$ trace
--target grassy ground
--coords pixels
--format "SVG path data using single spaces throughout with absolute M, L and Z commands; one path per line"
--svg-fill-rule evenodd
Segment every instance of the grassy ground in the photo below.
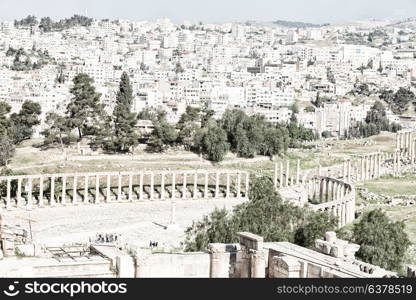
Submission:
M 416 195 L 416 174 L 409 174 L 404 175 L 400 177 L 394 177 L 390 175 L 382 177 L 378 179 L 366 182 L 363 185 L 363 187 L 367 188 L 369 192 L 386 195 L 387 196 L 405 196 Z
M 363 187 L 367 188 L 369 192 L 399 198 L 402 196 L 407 196 L 416 195 L 416 174 L 407 173 L 400 177 L 395 178 L 391 176 L 384 176 L 378 179 L 363 183 Z M 403 221 L 406 227 L 406 231 L 414 249 L 416 246 L 416 206 L 404 206 L 399 205 L 395 206 L 383 206 L 382 208 L 391 219 L 395 221 Z M 416 257 L 413 252 L 406 257 L 406 263 L 412 264 L 416 264 Z M 374 209 L 381 206 L 379 205 L 372 205 L 365 207 L 365 211 Z M 363 203 L 364 199 L 357 199 L 358 203 Z
M 97 155 L 91 155 L 77 156 L 76 145 L 66 150 L 70 159 L 66 161 L 60 147 L 56 147 L 45 150 L 34 146 L 42 141 L 33 139 L 22 143 L 16 150 L 16 154 L 8 167 L 28 173 L 82 172 L 129 170 L 137 170 L 138 168 L 155 169 L 167 168 L 174 169 L 217 168 L 235 168 L 248 170 L 260 174 L 273 175 L 274 163 L 268 160 L 261 161 L 257 159 L 249 160 L 238 158 L 231 154 L 227 155 L 224 164 L 216 165 L 202 159 L 193 153 L 184 151 L 173 151 L 163 154 L 149 154 L 141 150 L 135 151 L 134 156 L 124 155 L 106 155 L 100 154 L 104 159 L 97 159 Z M 274 158 L 277 162 L 289 160 L 293 171 L 296 167 L 296 161 L 300 159 L 301 169 L 311 169 L 320 166 L 325 167 L 341 163 L 345 158 L 371 152 L 392 150 L 394 146 L 394 134 L 387 133 L 376 137 L 351 141 L 316 141 L 311 144 L 316 149 L 290 150 L 286 155 Z M 83 146 L 87 146 L 84 142 Z

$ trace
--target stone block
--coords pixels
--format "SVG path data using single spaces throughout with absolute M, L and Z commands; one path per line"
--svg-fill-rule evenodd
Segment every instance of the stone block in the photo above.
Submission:
M 25 256 L 35 256 L 35 245 L 33 244 L 25 244 L 21 245 L 16 245 L 16 252 L 18 255 Z
M 238 233 L 240 245 L 244 246 L 248 249 L 257 250 L 262 250 L 263 248 L 263 237 L 256 235 L 252 233 L 246 232 L 240 232 Z
M 330 232 L 326 232 L 325 235 L 325 241 L 329 242 L 330 243 L 335 243 L 337 240 L 336 233 L 332 231 Z

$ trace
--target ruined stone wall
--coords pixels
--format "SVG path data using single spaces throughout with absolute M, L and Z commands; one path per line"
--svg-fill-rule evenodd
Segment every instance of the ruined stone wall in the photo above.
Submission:
M 211 259 L 209 253 L 200 253 L 197 252 L 193 253 L 174 254 L 166 253 L 159 253 L 137 256 L 136 259 L 136 278 L 157 278 L 161 277 L 180 278 L 189 278 L 193 277 L 198 278 L 210 278 L 210 273 Z

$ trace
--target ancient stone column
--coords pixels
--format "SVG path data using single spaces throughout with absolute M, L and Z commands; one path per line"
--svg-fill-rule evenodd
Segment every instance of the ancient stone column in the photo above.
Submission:
M 337 210 L 338 226 L 339 228 L 343 226 L 342 224 L 341 215 L 341 206 L 339 203 L 337 206 Z
M 337 184 L 339 184 L 335 181 L 332 181 L 332 200 L 335 201 L 337 200 Z
M 226 198 L 229 199 L 230 197 L 230 174 L 227 170 L 226 185 Z
M 216 171 L 215 178 L 215 198 L 218 199 L 219 197 L 219 186 L 220 176 L 218 171 Z
M 161 174 L 161 200 L 164 200 L 165 198 L 165 175 L 163 171 Z
M 287 160 L 286 165 L 285 183 L 285 186 L 288 187 L 289 185 L 290 168 L 290 162 L 291 161 Z
M 204 183 L 204 198 L 207 199 L 208 197 L 208 184 L 209 176 L 208 171 L 205 172 Z
M 44 177 L 41 175 L 39 178 L 39 207 L 43 207 L 44 205 L 43 195 L 44 193 Z
M 139 187 L 139 197 L 140 201 L 144 200 L 144 185 L 143 187 L 144 183 L 144 173 L 142 172 L 140 172 Z
M 95 180 L 95 201 L 93 202 L 98 203 L 100 202 L 100 175 L 97 174 Z
M 345 219 L 345 205 L 343 202 L 341 205 L 341 226 L 344 226 L 346 224 Z
M 319 195 L 319 202 L 322 203 L 324 198 L 324 192 L 325 194 L 324 188 L 325 190 L 324 184 L 324 180 L 322 177 L 319 181 L 320 190 Z
M 128 176 L 128 201 L 133 201 L 133 176 L 134 175 L 130 174 Z
M 274 169 L 274 177 L 273 179 L 274 187 L 277 188 L 278 170 L 277 162 L 276 164 L 275 162 Z
M 347 162 L 348 161 L 344 160 L 342 166 L 343 170 L 342 171 L 342 180 L 344 180 L 345 181 L 347 177 Z
M 83 200 L 84 204 L 88 204 L 89 202 L 89 177 L 90 176 L 86 175 L 84 177 L 84 198 Z
M 74 175 L 73 180 L 73 195 L 72 204 L 77 204 L 77 182 L 78 180 L 77 175 Z
M 280 165 L 280 169 L 279 188 L 282 188 L 284 186 L 283 171 L 283 163 L 281 160 Z
M 361 166 L 361 170 L 360 175 L 361 180 L 365 180 L 365 168 L 364 166 L 365 162 L 364 157 L 361 157 L 360 162 Z
M 326 202 L 330 201 L 329 196 L 330 196 L 329 193 L 330 195 L 331 185 L 332 183 L 330 179 L 328 179 L 330 178 L 326 179 L 326 187 L 325 198 L 325 202 Z
M 241 174 L 239 171 L 237 174 L 237 198 L 240 198 L 241 196 Z
M 365 156 L 365 170 L 364 175 L 365 173 L 364 178 L 365 180 L 369 179 L 369 157 L 367 156 Z
M 407 135 L 407 144 L 406 151 L 408 156 L 409 156 L 411 141 L 411 132 L 408 132 Z
M 122 176 L 119 172 L 118 177 L 118 184 L 117 197 L 117 201 L 121 201 L 122 199 Z
M 111 175 L 109 174 L 107 174 L 107 178 L 106 195 L 106 202 L 110 202 L 111 200 Z
M 316 198 L 318 202 L 321 202 L 321 180 L 322 179 L 319 178 L 315 179 L 315 184 Z
M 7 178 L 6 189 L 7 189 L 6 192 L 6 209 L 9 210 L 11 209 L 11 179 L 9 178 Z
M 193 194 L 193 198 L 195 199 L 197 198 L 198 188 L 197 190 L 198 179 L 198 175 L 197 170 L 194 175 L 194 181 Z M 227 178 L 227 186 L 228 188 L 229 177 L 228 177 Z M 227 173 L 227 177 L 228 175 Z
M 154 174 L 155 173 L 151 172 L 150 177 L 150 199 L 153 200 L 154 198 Z
M 29 177 L 28 179 L 28 183 L 27 200 L 27 204 L 26 208 L 29 210 L 33 209 L 32 208 L 32 190 L 33 186 L 32 181 L 32 177 Z
M 230 253 L 226 252 L 226 245 L 218 243 L 210 243 L 208 247 L 210 255 L 210 278 L 229 278 L 230 258 Z
M 371 154 L 367 156 L 367 179 L 371 179 L 372 173 L 372 156 Z
M 401 160 L 400 153 L 398 153 L 397 164 L 397 176 L 401 171 Z
M 52 207 L 55 203 L 55 177 L 56 176 L 52 175 L 50 180 L 51 184 L 50 191 L 51 195 L 50 193 L 50 204 Z
M 19 177 L 17 181 L 18 186 L 17 187 L 17 195 L 16 199 L 17 203 L 17 207 L 20 207 L 22 203 L 21 204 L 22 200 L 21 194 L 22 192 L 22 178 Z
M 397 133 L 396 136 L 396 149 L 400 149 L 400 133 Z
M 376 157 L 377 159 L 376 154 L 372 154 L 371 157 L 372 155 L 372 162 L 371 173 L 371 177 L 369 178 L 376 178 L 376 171 L 377 167 L 376 162 L 377 164 Z
M 404 148 L 403 137 L 404 139 L 404 134 L 402 133 L 400 133 L 399 137 L 400 135 L 400 145 L 399 149 L 400 149 Z
M 342 197 L 342 192 L 343 184 L 340 184 L 340 182 L 337 186 L 337 198 L 339 201 Z
M 380 177 L 381 173 L 381 166 L 382 156 L 380 152 L 377 157 L 377 178 Z
M 351 159 L 348 159 L 347 164 L 347 180 L 350 184 L 351 180 Z
M 266 266 L 264 254 L 262 250 L 251 250 L 250 261 L 251 259 L 251 278 L 265 278 L 265 270 Z
M 250 173 L 248 171 L 246 174 L 245 190 L 245 198 L 248 198 L 249 188 Z
M 67 179 L 65 175 L 63 175 L 62 178 L 62 190 L 61 203 L 62 205 L 66 205 L 66 183 Z
M 185 199 L 186 199 L 187 193 L 187 173 L 183 173 L 183 187 L 182 198 Z
M 298 185 L 300 182 L 300 161 L 298 158 L 297 162 L 296 171 L 296 184 Z
M 176 196 L 176 174 L 177 173 L 173 172 L 172 177 L 172 199 L 175 200 Z
M 413 142 L 413 159 L 412 163 L 415 164 L 416 162 L 416 139 L 414 139 Z

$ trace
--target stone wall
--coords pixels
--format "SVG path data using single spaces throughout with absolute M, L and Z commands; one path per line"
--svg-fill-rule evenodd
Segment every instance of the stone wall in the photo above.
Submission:
M 140 278 L 144 277 L 149 278 L 167 277 L 174 278 L 189 278 L 193 277 L 198 278 L 210 278 L 210 268 L 211 262 L 209 253 L 186 253 L 180 254 L 156 253 L 154 254 L 141 255 L 136 257 L 136 277 Z

